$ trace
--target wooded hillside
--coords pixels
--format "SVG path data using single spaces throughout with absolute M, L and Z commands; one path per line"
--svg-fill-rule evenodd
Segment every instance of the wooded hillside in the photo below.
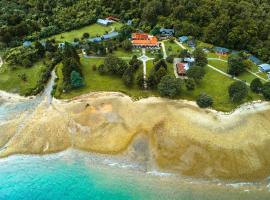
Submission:
M 96 1 L 90 0 L 1 0 L 0 5 L 0 40 L 3 46 L 15 46 L 20 45 L 22 40 L 28 39 L 33 40 L 50 36 L 55 34 L 84 26 L 95 22 L 97 18 L 112 15 L 120 17 L 123 20 L 133 19 L 133 25 L 145 31 L 150 32 L 155 26 L 162 27 L 174 27 L 176 30 L 176 36 L 185 35 L 191 35 L 197 38 L 216 45 L 238 50 L 247 50 L 257 55 L 266 62 L 270 62 L 270 5 L 269 0 L 151 0 L 100 0 Z

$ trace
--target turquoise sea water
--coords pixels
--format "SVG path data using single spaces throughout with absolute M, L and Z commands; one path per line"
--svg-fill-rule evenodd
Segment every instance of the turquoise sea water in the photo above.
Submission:
M 77 152 L 63 153 L 45 156 L 14 156 L 0 160 L 0 200 L 7 200 L 66 200 L 139 200 L 143 199 L 148 200 L 165 200 L 169 199 L 190 200 L 235 200 L 239 199 L 248 200 L 270 200 L 270 191 L 257 189 L 247 191 L 227 186 L 215 186 L 205 183 L 184 183 L 173 177 L 152 176 L 142 172 L 136 172 L 125 169 L 95 164 L 86 154 Z

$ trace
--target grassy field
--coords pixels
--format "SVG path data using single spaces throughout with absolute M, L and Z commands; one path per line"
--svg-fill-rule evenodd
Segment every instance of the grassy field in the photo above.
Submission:
M 5 64 L 4 64 L 0 70 L 0 90 L 4 90 L 10 92 L 18 93 L 22 95 L 26 95 L 25 94 L 29 88 L 34 88 L 37 84 L 38 81 L 40 77 L 41 72 L 44 67 L 43 62 L 37 62 L 35 65 L 30 68 L 26 68 L 19 66 L 15 70 L 11 70 L 9 66 Z M 22 81 L 18 76 L 22 74 L 26 74 L 27 78 L 27 82 Z
M 118 49 L 117 50 L 113 52 L 113 55 L 117 57 L 127 57 L 132 58 L 133 55 L 137 55 L 138 57 L 142 55 L 142 54 L 141 50 L 137 51 L 135 50 L 130 52 L 123 50 L 125 49 L 120 48 Z
M 204 78 L 194 91 L 190 91 L 184 90 L 183 97 L 184 98 L 190 100 L 196 100 L 198 96 L 202 93 L 205 93 L 213 97 L 214 103 L 213 108 L 217 110 L 224 111 L 228 112 L 234 109 L 240 105 L 242 103 L 249 101 L 261 99 L 259 95 L 255 94 L 250 91 L 248 97 L 242 102 L 238 104 L 232 103 L 229 98 L 228 93 L 228 88 L 233 82 L 233 80 L 215 71 L 208 67 L 205 68 L 206 74 Z
M 168 55 L 172 55 L 179 54 L 181 50 L 183 50 L 181 47 L 174 42 L 172 43 L 168 41 L 164 41 L 165 46 L 167 54 Z M 171 51 L 169 51 L 169 47 L 171 47 Z
M 90 37 L 96 37 L 98 34 L 99 36 L 105 34 L 106 31 L 109 32 L 114 28 L 116 30 L 117 30 L 123 25 L 120 23 L 115 23 L 110 26 L 104 26 L 97 24 L 95 24 L 84 27 L 80 29 L 74 30 L 56 35 L 49 38 L 54 38 L 57 40 L 55 41 L 62 42 L 66 41 L 69 42 L 73 42 L 75 37 L 80 39 L 82 37 L 83 33 L 89 33 L 90 35 Z
M 91 92 L 104 91 L 109 91 L 122 92 L 130 96 L 135 99 L 138 99 L 151 96 L 158 96 L 157 92 L 145 91 L 141 90 L 136 86 L 135 85 L 131 88 L 126 87 L 123 83 L 121 79 L 121 78 L 115 76 L 105 75 L 101 76 L 98 72 L 99 71 L 93 71 L 92 67 L 94 64 L 99 65 L 103 63 L 105 61 L 101 58 L 99 58 L 91 59 L 81 58 L 82 67 L 82 71 L 84 75 L 85 80 L 85 84 L 86 86 L 84 88 L 67 93 L 63 93 L 61 96 L 58 90 L 56 93 L 56 97 L 61 98 L 67 99 L 80 95 Z M 59 79 L 57 91 L 60 87 L 61 89 L 62 79 L 61 65 L 59 65 L 57 71 L 57 72 Z

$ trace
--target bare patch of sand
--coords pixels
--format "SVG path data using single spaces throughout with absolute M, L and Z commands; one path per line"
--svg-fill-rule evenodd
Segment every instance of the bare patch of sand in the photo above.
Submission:
M 258 103 L 250 105 L 246 105 L 232 113 L 228 114 L 221 113 L 210 110 L 201 110 L 193 103 L 186 101 L 176 101 L 159 98 L 150 98 L 134 102 L 127 96 L 117 93 L 93 93 L 70 100 L 62 101 L 56 99 L 50 107 L 45 103 L 40 105 L 33 114 L 32 118 L 21 132 L 12 137 L 7 147 L 0 152 L 1 157 L 17 153 L 34 154 L 41 154 L 61 151 L 70 147 L 82 150 L 107 154 L 126 154 L 131 158 L 148 166 L 153 166 L 158 168 L 188 176 L 234 179 L 252 180 L 264 178 L 270 175 L 270 124 L 269 120 L 270 112 L 269 103 Z M 12 129 L 6 128 L 4 134 L 11 135 Z

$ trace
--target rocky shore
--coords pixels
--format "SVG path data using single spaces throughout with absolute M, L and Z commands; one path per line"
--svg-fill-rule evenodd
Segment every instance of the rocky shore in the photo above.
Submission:
M 270 174 L 270 124 L 269 120 L 270 112 L 270 105 L 264 102 L 245 105 L 232 113 L 226 114 L 210 110 L 199 109 L 193 102 L 183 101 L 177 101 L 159 98 L 149 98 L 134 102 L 128 97 L 119 93 L 92 93 L 69 100 L 54 100 L 51 105 L 44 101 L 31 114 L 23 113 L 12 119 L 0 125 L 0 156 L 4 157 L 14 154 L 45 154 L 58 152 L 71 148 L 105 154 L 124 155 L 130 159 L 135 161 L 148 168 L 157 168 L 164 171 L 192 177 L 244 180 L 257 180 L 267 178 Z

